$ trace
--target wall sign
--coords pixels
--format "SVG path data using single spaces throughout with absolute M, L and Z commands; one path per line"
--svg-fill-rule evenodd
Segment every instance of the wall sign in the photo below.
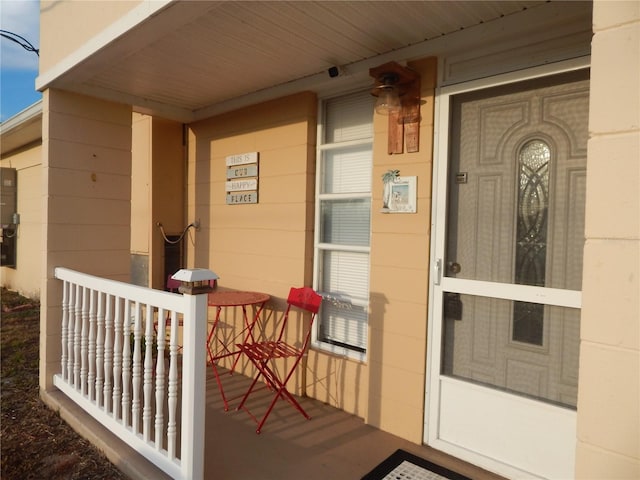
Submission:
M 231 155 L 226 157 L 226 164 L 227 168 L 226 177 L 228 181 L 225 182 L 226 200 L 226 205 L 250 204 L 254 204 L 258 203 L 258 152 L 247 153 Z
M 258 177 L 258 164 L 251 164 L 247 165 L 234 166 L 227 168 L 227 179 L 230 179 L 244 177 Z
M 226 157 L 226 164 L 228 167 L 231 166 L 247 164 L 258 163 L 258 152 L 250 152 L 247 153 L 232 155 Z
M 253 190 L 257 190 L 257 178 L 250 179 L 238 179 L 225 182 L 227 192 Z
M 399 176 L 399 170 L 389 170 L 382 176 L 383 184 L 383 204 L 382 213 L 416 213 L 416 191 L 417 177 L 413 176 Z
M 245 204 L 254 204 L 258 203 L 257 191 L 250 191 L 248 192 L 227 192 L 226 197 L 226 202 L 228 205 Z

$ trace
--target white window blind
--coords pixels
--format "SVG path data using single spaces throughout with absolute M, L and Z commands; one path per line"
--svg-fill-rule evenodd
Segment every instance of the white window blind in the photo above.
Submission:
M 320 243 L 323 244 L 362 246 L 368 247 L 370 236 L 369 232 L 370 224 L 370 201 L 367 199 L 348 199 L 344 200 L 326 200 L 320 203 L 321 222 L 320 220 Z
M 315 276 L 317 289 L 325 298 L 317 326 L 314 344 L 323 348 L 342 353 L 362 355 L 366 352 L 368 323 L 370 229 L 371 196 L 373 99 L 367 91 L 326 100 L 323 104 L 319 149 L 319 169 L 317 195 Z
M 351 147 L 347 147 L 325 150 L 323 154 L 323 174 L 322 193 L 367 193 L 371 191 L 371 177 L 370 173 L 371 161 L 371 145 L 368 144 Z M 365 176 L 363 172 L 367 173 Z
M 373 103 L 372 97 L 368 91 L 364 91 L 355 94 L 338 97 L 327 100 L 324 105 L 325 120 L 324 122 L 325 132 L 324 139 L 326 144 L 337 143 L 363 139 L 371 139 L 373 135 L 373 125 L 372 121 Z

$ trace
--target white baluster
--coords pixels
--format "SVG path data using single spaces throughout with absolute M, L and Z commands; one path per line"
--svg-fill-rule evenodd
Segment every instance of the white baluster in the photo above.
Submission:
M 158 316 L 157 339 L 157 354 L 156 379 L 156 403 L 155 426 L 155 443 L 157 451 L 163 449 L 164 422 L 165 385 L 165 350 L 166 314 L 164 309 L 158 309 Z
M 82 324 L 82 296 L 84 288 L 77 284 L 76 289 L 75 320 L 74 343 L 74 386 L 77 391 L 81 389 L 80 379 L 81 357 L 81 346 Z
M 97 292 L 97 304 L 96 327 L 97 331 L 96 338 L 96 369 L 95 392 L 96 406 L 101 407 L 103 403 L 104 363 L 104 294 L 101 292 Z
M 68 384 L 72 385 L 73 383 L 74 346 L 75 332 L 74 333 L 75 323 L 75 310 L 76 286 L 72 284 L 69 284 L 69 313 L 67 349 L 68 356 L 67 359 L 67 371 L 66 380 Z
M 81 348 L 80 389 L 83 395 L 87 395 L 87 384 L 88 362 L 88 341 L 89 319 L 89 296 L 90 292 L 88 287 L 84 287 L 82 297 L 82 315 L 81 338 Z
M 142 370 L 141 349 L 142 351 L 142 330 L 141 307 L 138 301 L 135 303 L 134 326 L 134 347 L 133 354 L 132 385 L 133 396 L 132 405 L 132 429 L 135 434 L 140 433 L 141 394 Z
M 61 330 L 61 374 L 64 381 L 68 380 L 67 375 L 68 345 L 68 333 L 69 311 L 69 284 L 67 281 L 63 281 L 62 317 Z
M 144 395 L 143 418 L 143 437 L 146 442 L 150 441 L 151 424 L 152 416 L 153 371 L 153 329 L 154 315 L 152 306 L 148 303 L 146 307 L 145 324 L 145 346 L 143 391 Z
M 115 297 L 115 304 L 114 331 L 114 344 L 113 377 L 113 393 L 112 397 L 113 401 L 113 419 L 120 419 L 121 397 L 121 383 L 122 361 L 122 328 L 123 322 L 121 305 L 122 301 L 119 297 Z
M 95 400 L 96 363 L 96 323 L 97 319 L 96 304 L 96 291 L 91 290 L 89 294 L 89 321 L 88 344 L 88 374 L 87 378 L 88 388 L 88 396 L 91 401 Z
M 176 422 L 177 408 L 178 386 L 178 344 L 177 340 L 178 334 L 178 324 L 176 312 L 171 312 L 170 352 L 169 367 L 168 394 L 168 424 L 167 428 L 168 446 L 168 456 L 172 461 L 176 456 L 176 435 L 177 431 Z
M 111 295 L 106 295 L 105 300 L 105 328 L 104 351 L 104 384 L 103 388 L 104 410 L 108 414 L 111 410 L 112 390 L 111 392 L 112 384 L 111 380 L 113 373 L 112 369 L 113 367 L 113 312 L 112 306 L 113 298 Z
M 130 426 L 131 409 L 131 349 L 131 302 L 125 299 L 125 306 L 123 320 L 123 331 L 122 338 L 123 342 L 122 363 L 122 421 L 125 426 Z

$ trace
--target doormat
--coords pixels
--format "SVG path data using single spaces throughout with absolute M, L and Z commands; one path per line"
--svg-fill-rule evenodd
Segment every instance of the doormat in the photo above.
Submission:
M 399 449 L 362 478 L 362 480 L 468 480 L 472 480 L 467 477 L 423 459 L 404 450 Z

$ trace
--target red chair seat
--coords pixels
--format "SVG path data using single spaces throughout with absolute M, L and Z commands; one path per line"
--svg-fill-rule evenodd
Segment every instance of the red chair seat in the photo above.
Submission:
M 278 342 L 270 341 L 247 345 L 243 350 L 243 351 L 247 356 L 256 361 L 262 361 L 270 359 L 294 357 L 299 356 L 301 352 L 297 349 L 286 343 L 281 341 Z

